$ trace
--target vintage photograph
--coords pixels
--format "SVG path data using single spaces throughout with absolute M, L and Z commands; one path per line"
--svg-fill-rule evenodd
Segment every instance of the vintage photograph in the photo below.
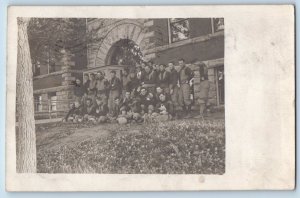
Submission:
M 225 139 L 225 85 L 224 42 L 225 18 L 59 18 L 17 17 L 18 42 L 16 80 L 16 173 L 46 173 L 50 174 L 61 173 L 70 174 L 74 173 L 97 174 L 196 174 L 223 175 L 225 171 L 226 148 Z
M 184 5 L 178 6 L 10 6 L 7 11 L 6 120 L 6 191 L 12 191 L 168 191 L 229 190 L 293 190 L 295 186 L 295 13 L 293 5 Z

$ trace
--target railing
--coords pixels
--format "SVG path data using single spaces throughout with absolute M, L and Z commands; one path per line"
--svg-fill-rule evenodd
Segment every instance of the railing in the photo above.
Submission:
M 34 101 L 34 107 L 35 119 L 39 120 L 40 119 L 49 119 L 62 117 L 69 111 L 70 107 L 70 106 L 74 101 L 74 99 L 62 100 L 49 100 L 51 99 L 48 100 Z

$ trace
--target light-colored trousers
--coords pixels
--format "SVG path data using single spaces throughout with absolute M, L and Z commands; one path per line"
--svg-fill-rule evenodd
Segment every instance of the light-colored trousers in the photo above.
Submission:
M 181 84 L 179 90 L 179 95 L 178 95 L 179 97 L 178 98 L 179 102 L 177 103 L 187 106 L 191 105 L 191 101 L 192 102 L 190 98 L 190 85 L 186 83 L 185 84 Z

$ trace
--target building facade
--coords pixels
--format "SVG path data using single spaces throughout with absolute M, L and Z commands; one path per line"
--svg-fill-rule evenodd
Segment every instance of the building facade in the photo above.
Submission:
M 193 90 L 194 106 L 197 106 L 197 98 L 199 93 L 200 73 L 198 66 L 189 63 L 202 62 L 208 67 L 208 78 L 211 84 L 209 94 L 209 103 L 216 107 L 224 107 L 224 20 L 221 18 L 176 18 L 172 19 L 85 19 L 86 43 L 86 47 L 79 52 L 64 49 L 59 51 L 60 55 L 58 59 L 54 61 L 56 65 L 44 64 L 36 63 L 34 66 L 34 92 L 36 113 L 49 111 L 54 112 L 64 112 L 68 110 L 69 104 L 73 98 L 73 81 L 77 78 L 82 79 L 84 73 L 96 72 L 100 70 L 106 73 L 114 69 L 120 77 L 125 65 L 135 64 L 131 60 L 140 58 L 145 61 L 151 61 L 158 63 L 166 64 L 172 60 L 177 66 L 179 58 L 183 58 L 189 67 L 193 69 L 195 74 L 193 86 Z M 131 57 L 129 58 L 126 50 L 126 46 L 131 46 Z

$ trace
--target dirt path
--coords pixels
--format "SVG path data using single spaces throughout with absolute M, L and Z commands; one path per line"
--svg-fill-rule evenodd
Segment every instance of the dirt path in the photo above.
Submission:
M 107 137 L 111 132 L 100 125 L 96 126 L 95 126 L 88 128 L 76 128 L 68 126 L 61 128 L 63 127 L 58 127 L 50 128 L 47 130 L 40 132 L 37 133 L 37 146 L 41 148 L 42 149 L 50 150 L 55 149 L 57 149 L 62 146 L 72 146 L 86 140 L 90 140 L 94 139 Z
M 37 148 L 45 150 L 56 150 L 63 146 L 67 146 L 71 147 L 76 145 L 83 141 L 96 139 L 100 138 L 104 138 L 110 135 L 114 132 L 127 133 L 139 133 L 142 129 L 142 125 L 125 126 L 121 126 L 117 124 L 110 124 L 98 125 L 80 126 L 73 124 L 62 124 L 60 123 L 56 125 L 54 124 L 45 127 L 43 126 L 37 128 Z

